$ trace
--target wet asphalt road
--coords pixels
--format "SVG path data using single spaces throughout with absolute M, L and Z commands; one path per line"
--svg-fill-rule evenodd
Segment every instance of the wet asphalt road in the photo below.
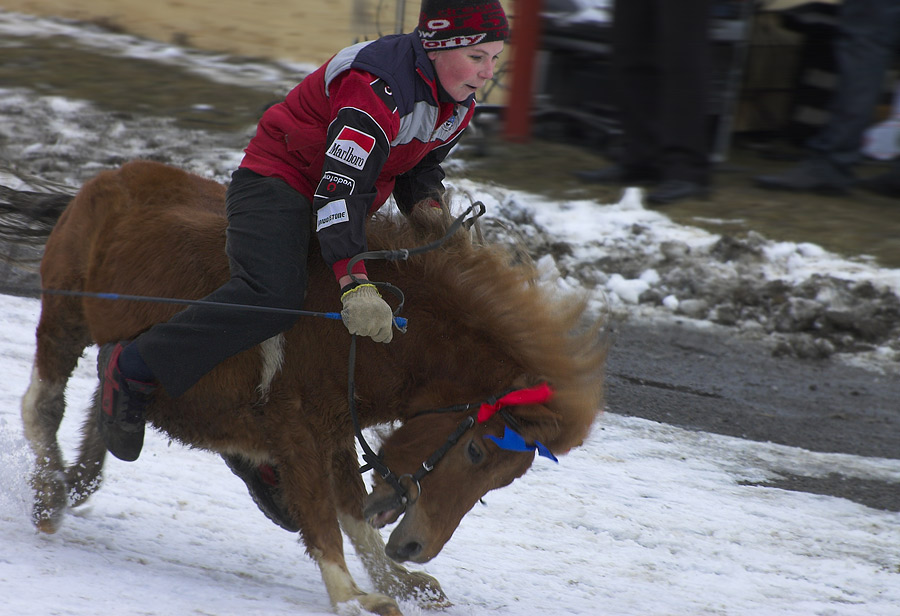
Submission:
M 818 451 L 900 459 L 900 381 L 897 377 L 846 365 L 838 359 L 816 360 L 776 357 L 764 340 L 752 340 L 732 335 L 727 329 L 716 327 L 699 328 L 681 323 L 651 323 L 632 320 L 618 325 L 607 367 L 607 409 L 618 414 L 636 416 L 682 427 Z M 900 512 L 900 484 L 846 477 L 837 472 L 819 478 L 784 474 L 780 480 L 766 484 L 774 487 L 842 497 L 876 508 Z

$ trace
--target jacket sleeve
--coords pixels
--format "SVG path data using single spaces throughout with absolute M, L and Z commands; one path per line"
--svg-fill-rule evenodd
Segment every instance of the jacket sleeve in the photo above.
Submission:
M 374 91 L 367 73 L 352 71 L 338 82 L 332 82 L 330 94 L 333 119 L 327 130 L 322 178 L 316 189 L 313 203 L 316 214 L 316 230 L 324 259 L 333 269 L 336 279 L 347 274 L 346 266 L 349 259 L 366 250 L 365 224 L 376 196 L 375 183 L 388 157 L 391 139 L 399 124 L 396 113 Z M 365 265 L 361 262 L 356 265 L 354 273 L 365 273 Z
M 439 200 L 443 197 L 445 190 L 443 183 L 445 175 L 441 164 L 451 150 L 458 142 L 463 131 L 461 130 L 451 140 L 432 150 L 414 167 L 409 171 L 397 176 L 393 192 L 398 207 L 403 214 L 408 215 L 414 206 L 421 201 L 429 199 Z

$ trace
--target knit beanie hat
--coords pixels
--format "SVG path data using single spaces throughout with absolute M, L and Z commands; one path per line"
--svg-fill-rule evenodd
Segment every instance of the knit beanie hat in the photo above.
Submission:
M 509 25 L 503 8 L 498 0 L 422 0 L 421 9 L 417 31 L 424 48 L 428 51 L 461 47 L 496 41 L 506 41 L 509 37 Z

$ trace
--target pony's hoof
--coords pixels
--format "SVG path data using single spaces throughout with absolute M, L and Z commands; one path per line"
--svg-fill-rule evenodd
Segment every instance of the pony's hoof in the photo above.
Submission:
M 48 518 L 50 517 L 37 519 L 37 516 L 35 515 L 34 523 L 37 530 L 46 534 L 55 534 L 61 525 L 61 521 Z
M 424 609 L 443 609 L 451 607 L 453 604 L 446 596 L 437 580 L 431 576 L 421 572 L 411 572 L 409 580 L 411 587 L 405 598 L 415 601 L 418 605 Z
M 392 579 L 378 586 L 380 591 L 403 600 L 415 602 L 418 606 L 424 609 L 441 609 L 451 607 L 452 603 L 446 596 L 437 580 L 431 576 L 422 572 L 403 570 Z
M 378 593 L 368 593 L 356 598 L 363 610 L 381 616 L 403 616 L 396 601 L 392 598 Z M 340 609 L 338 613 L 343 613 Z
M 62 520 L 64 516 L 65 510 L 65 505 L 48 508 L 45 503 L 36 501 L 32 511 L 32 521 L 36 529 L 42 533 L 53 534 L 57 532 L 62 524 Z
M 99 461 L 88 466 L 82 465 L 73 465 L 66 470 L 66 479 L 68 502 L 68 506 L 73 508 L 79 506 L 85 502 L 92 494 L 98 490 L 102 482 L 102 476 L 101 472 L 105 450 Z
M 32 512 L 32 522 L 39 531 L 50 534 L 55 533 L 61 525 L 68 501 L 67 492 L 63 473 L 45 473 L 37 472 L 33 476 L 31 481 L 34 494 L 34 500 Z

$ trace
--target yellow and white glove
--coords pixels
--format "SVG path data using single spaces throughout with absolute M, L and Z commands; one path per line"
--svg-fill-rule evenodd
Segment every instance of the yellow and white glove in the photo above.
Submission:
M 376 342 L 390 342 L 392 338 L 393 313 L 390 307 L 383 299 L 374 285 L 363 283 L 344 292 L 341 297 L 343 307 L 341 314 L 343 322 L 350 333 L 370 337 Z

